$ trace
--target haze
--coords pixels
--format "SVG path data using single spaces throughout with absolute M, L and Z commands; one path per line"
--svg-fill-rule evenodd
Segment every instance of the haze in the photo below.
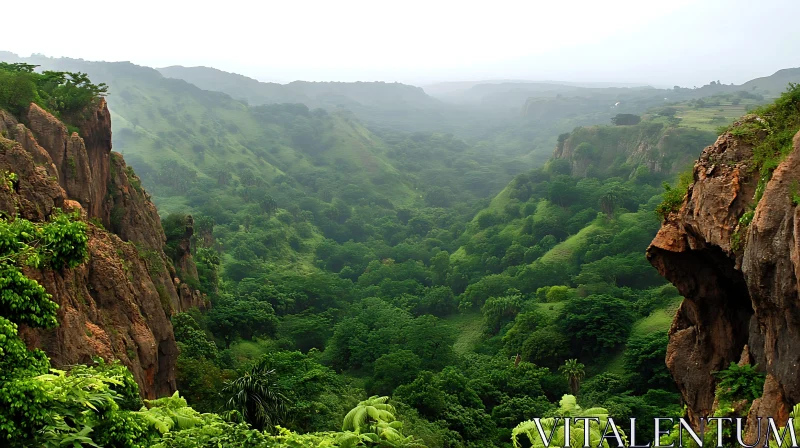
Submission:
M 500 0 L 491 2 L 440 1 L 379 2 L 375 0 L 250 2 L 239 0 L 216 2 L 145 0 L 134 3 L 97 0 L 74 2 L 39 0 L 32 20 L 16 20 L 30 15 L 30 4 L 16 1 L 4 6 L 4 16 L 16 19 L 5 22 L 3 49 L 27 56 L 31 53 L 106 61 L 126 60 L 146 66 L 210 66 L 267 81 L 286 82 L 299 79 L 317 81 L 396 81 L 420 85 L 436 82 L 499 79 L 617 82 L 689 87 L 720 79 L 724 83 L 738 83 L 788 67 L 800 66 L 800 29 L 796 25 L 800 4 L 797 0 L 768 0 L 754 3 L 743 0 L 665 1 L 618 0 L 614 1 L 578 0 L 553 2 Z

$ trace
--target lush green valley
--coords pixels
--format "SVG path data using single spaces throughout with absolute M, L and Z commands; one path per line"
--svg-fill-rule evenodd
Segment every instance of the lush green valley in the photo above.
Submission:
M 226 72 L 175 67 L 158 70 L 129 64 L 35 57 L 21 59 L 3 54 L 3 60 L 39 65 L 40 69 L 87 73 L 97 85 L 71 75 L 53 80 L 17 64 L 0 64 L 0 108 L 18 116 L 34 101 L 69 125 L 70 115 L 106 93 L 113 120 L 113 144 L 135 171 L 128 176 L 151 195 L 160 213 L 166 241 L 165 252 L 177 268 L 178 279 L 205 293 L 211 306 L 170 315 L 178 350 L 176 395 L 142 401 L 134 378 L 123 365 L 96 360 L 92 366 L 53 371 L 44 352 L 25 349 L 16 325 L 50 329 L 57 324 L 50 297 L 27 269 L 62 269 L 87 263 L 87 223 L 77 215 L 59 215 L 45 224 L 4 216 L 0 224 L 0 351 L 4 354 L 0 376 L 0 436 L 13 446 L 275 446 L 518 447 L 534 439 L 528 419 L 570 415 L 582 407 L 612 418 L 627 432 L 629 419 L 682 416 L 682 402 L 666 364 L 667 332 L 682 297 L 648 262 L 644 253 L 666 213 L 686 192 L 686 173 L 703 148 L 715 142 L 717 128 L 777 96 L 776 85 L 800 78 L 796 70 L 738 87 L 714 83 L 699 89 L 671 89 L 484 84 L 439 100 L 410 85 L 374 83 L 264 83 Z M 198 278 L 181 271 L 179 245 L 188 233 Z M 761 383 L 761 375 L 732 368 L 720 374 Z M 15 189 L 14 173 L 0 172 L 0 189 Z M 797 85 L 779 101 L 795 101 Z M 746 398 L 732 391 L 726 402 Z

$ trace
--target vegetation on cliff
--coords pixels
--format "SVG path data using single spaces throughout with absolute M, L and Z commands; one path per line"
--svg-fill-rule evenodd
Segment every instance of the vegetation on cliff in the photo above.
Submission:
M 85 73 L 52 71 L 35 72 L 36 65 L 24 63 L 12 63 L 0 62 L 0 108 L 6 109 L 13 113 L 18 114 L 27 109 L 31 103 L 35 103 L 58 115 L 67 115 L 82 112 L 101 95 L 106 95 L 108 88 L 104 83 L 93 84 Z

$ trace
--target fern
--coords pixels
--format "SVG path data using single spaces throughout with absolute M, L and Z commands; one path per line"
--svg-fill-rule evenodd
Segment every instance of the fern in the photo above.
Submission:
M 583 410 L 577 403 L 575 396 L 571 395 L 564 395 L 560 402 L 560 406 L 556 413 L 556 417 L 540 419 L 540 424 L 545 437 L 550 439 L 550 446 L 570 446 L 574 448 L 582 447 L 584 443 L 584 434 L 589 431 L 590 446 L 598 446 L 602 440 L 602 447 L 609 448 L 608 442 L 602 439 L 601 430 L 605 428 L 608 421 L 608 412 L 605 408 L 596 407 Z M 512 431 L 512 443 L 515 448 L 523 446 L 520 439 L 525 436 L 534 448 L 544 448 L 545 444 L 534 421 L 528 420 L 517 425 Z M 600 423 L 595 426 L 590 424 L 587 429 L 582 421 L 573 422 L 570 427 L 570 439 L 567 443 L 564 437 L 564 418 L 576 418 L 579 417 L 597 418 Z M 624 433 L 619 429 L 621 436 L 625 439 Z
M 180 430 L 192 428 L 203 423 L 203 419 L 200 413 L 189 407 L 185 399 L 179 396 L 179 392 L 176 391 L 171 397 L 165 397 L 154 400 L 145 400 L 145 406 L 138 413 L 150 427 L 155 428 L 159 433 L 164 434 L 174 429 Z
M 720 399 L 724 401 L 733 401 L 745 399 L 751 401 L 761 396 L 763 390 L 765 379 L 765 375 L 757 371 L 757 366 L 748 365 L 740 366 L 731 362 L 728 368 L 714 373 L 714 376 L 720 379 L 717 390 L 717 394 Z

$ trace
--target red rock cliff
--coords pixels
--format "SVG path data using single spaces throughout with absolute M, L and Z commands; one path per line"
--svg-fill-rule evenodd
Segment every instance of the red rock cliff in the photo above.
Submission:
M 22 329 L 21 334 L 29 345 L 45 349 L 55 366 L 89 362 L 93 356 L 119 360 L 131 369 L 146 398 L 172 393 L 175 389 L 175 364 L 178 352 L 169 317 L 173 313 L 197 306 L 205 306 L 205 299 L 177 279 L 175 269 L 163 251 L 165 238 L 157 211 L 132 170 L 127 168 L 121 155 L 111 152 L 111 122 L 105 101 L 100 101 L 97 107 L 78 122 L 79 133 L 70 133 L 62 122 L 34 104 L 20 121 L 0 109 L 0 171 L 17 173 L 18 181 L 11 193 L 0 193 L 0 213 L 36 221 L 46 220 L 56 208 L 79 211 L 89 223 L 89 260 L 78 268 L 56 272 L 28 271 L 28 275 L 38 280 L 60 306 L 58 317 L 60 326 L 53 330 Z
M 800 295 L 797 288 L 800 275 L 800 209 L 792 200 L 792 193 L 800 181 L 800 132 L 794 137 L 794 149 L 775 170 L 757 204 L 754 199 L 759 175 L 752 165 L 753 146 L 725 133 L 712 145 L 706 148 L 694 167 L 694 180 L 679 211 L 668 216 L 647 252 L 648 258 L 661 274 L 674 284 L 685 298 L 672 324 L 666 362 L 688 408 L 688 416 L 694 420 L 712 414 L 716 381 L 711 373 L 740 360 L 758 365 L 767 375 L 762 397 L 754 401 L 749 416 L 774 417 L 785 420 L 792 406 L 800 401 Z M 752 222 L 748 225 L 739 219 L 755 206 Z M 750 435 L 754 436 L 753 427 L 749 426 Z M 759 120 L 751 116 L 744 121 Z

